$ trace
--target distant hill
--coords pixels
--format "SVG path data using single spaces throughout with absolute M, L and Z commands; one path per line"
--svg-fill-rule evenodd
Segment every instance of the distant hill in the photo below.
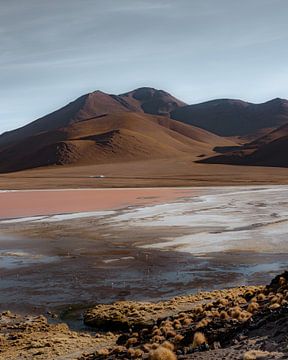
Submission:
M 288 122 L 288 100 L 277 98 L 262 104 L 255 104 L 238 100 L 226 99 L 214 100 L 200 104 L 184 106 L 176 109 L 171 112 L 171 118 L 202 128 L 222 136 L 239 136 L 254 139 Z
M 287 124 L 250 143 L 244 145 L 233 151 L 228 151 L 222 155 L 211 157 L 200 162 L 209 163 L 217 163 L 239 165 L 267 166 L 284 167 L 288 167 L 288 124 Z

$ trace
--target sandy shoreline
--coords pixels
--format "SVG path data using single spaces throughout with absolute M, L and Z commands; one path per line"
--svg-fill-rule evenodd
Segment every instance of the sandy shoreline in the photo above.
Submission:
M 88 188 L 92 189 L 97 188 L 129 188 L 164 187 L 175 187 L 192 186 L 201 187 L 236 185 L 274 185 L 288 184 L 288 168 L 259 167 L 205 164 L 195 164 L 193 159 L 189 155 L 187 158 L 179 159 L 175 158 L 125 162 L 121 163 L 112 163 L 99 165 L 77 166 L 63 166 L 47 167 L 13 173 L 0 174 L 0 189 L 45 189 Z M 100 174 L 104 174 L 105 178 L 100 178 L 94 177 Z

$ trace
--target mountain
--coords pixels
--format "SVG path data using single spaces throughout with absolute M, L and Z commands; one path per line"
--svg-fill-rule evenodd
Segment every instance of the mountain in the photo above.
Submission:
M 222 155 L 216 156 L 199 161 L 205 163 L 217 163 L 239 165 L 267 166 L 284 167 L 288 167 L 288 124 L 280 127 L 264 136 L 254 141 L 239 147 L 233 151 L 228 151 Z
M 170 113 L 174 110 L 187 105 L 183 102 L 170 95 L 170 94 L 162 90 L 158 90 L 151 88 L 145 87 L 120 95 L 120 97 L 139 110 L 149 114 L 170 116 Z
M 108 94 L 101 91 L 97 91 L 84 95 L 62 108 L 27 125 L 15 130 L 5 133 L 0 136 L 0 146 L 4 146 L 32 135 L 47 131 L 55 130 L 62 127 L 66 127 L 73 123 L 81 121 L 102 115 L 123 112 L 137 112 L 155 115 L 163 115 L 190 125 L 196 126 L 221 136 L 245 137 L 245 141 L 249 140 L 253 140 L 288 122 L 288 101 L 283 99 L 277 98 L 262 104 L 255 104 L 239 100 L 227 99 L 222 99 L 214 100 L 194 105 L 188 105 L 174 97 L 165 91 L 147 87 L 143 87 L 123 94 L 118 95 Z
M 277 98 L 261 104 L 255 104 L 239 100 L 223 99 L 209 101 L 200 104 L 183 106 L 174 110 L 170 113 L 171 118 L 202 128 L 222 136 L 239 136 L 254 139 L 288 122 L 288 100 Z
M 84 95 L 62 108 L 27 125 L 15 130 L 4 133 L 0 137 L 0 146 L 4 146 L 29 136 L 35 135 L 43 132 L 50 131 L 69 126 L 71 124 L 102 115 L 123 112 L 138 112 L 159 115 L 167 114 L 178 107 L 187 105 L 171 95 L 161 90 L 146 87 L 137 89 L 133 91 L 120 95 L 107 94 L 101 91 L 97 91 Z
M 278 98 L 262 104 L 253 104 L 239 100 L 219 99 L 195 105 L 188 105 L 162 90 L 145 87 L 118 95 L 108 94 L 101 91 L 96 91 L 82 96 L 60 109 L 15 130 L 0 135 L 0 173 L 51 165 L 69 165 L 98 164 L 160 158 L 190 157 L 192 162 L 203 158 L 203 162 L 210 163 L 249 164 L 279 166 L 286 166 L 285 154 L 288 123 L 288 101 Z M 246 144 L 240 147 L 238 140 L 233 141 L 223 136 L 246 137 Z M 249 143 L 249 138 L 254 140 Z
M 177 158 L 190 156 L 191 161 L 196 160 L 199 156 L 212 155 L 214 146 L 231 146 L 235 145 L 232 141 L 225 139 L 201 129 L 172 120 L 167 117 L 146 114 L 140 112 L 123 111 L 116 113 L 99 115 L 85 120 L 73 122 L 62 128 L 63 121 L 59 128 L 47 131 L 42 131 L 23 138 L 7 145 L 0 147 L 0 173 L 9 172 L 50 165 L 77 165 L 98 164 L 160 158 Z

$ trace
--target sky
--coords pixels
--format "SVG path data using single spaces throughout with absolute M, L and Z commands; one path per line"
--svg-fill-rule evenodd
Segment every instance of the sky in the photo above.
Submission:
M 48 0 L 0 0 L 0 133 L 22 126 L 62 106 L 84 94 L 99 89 L 106 92 L 118 94 L 143 86 L 149 86 L 162 89 L 190 104 L 218 98 L 236 98 L 259 103 L 275 97 L 288 98 L 288 0 Z

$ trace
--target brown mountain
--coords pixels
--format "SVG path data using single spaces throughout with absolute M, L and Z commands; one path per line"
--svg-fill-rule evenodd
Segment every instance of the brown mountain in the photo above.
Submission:
M 271 166 L 280 167 L 288 167 L 288 124 L 285 125 L 250 143 L 244 145 L 233 151 L 229 151 L 221 155 L 206 159 L 200 162 L 211 163 L 217 163 L 239 165 Z
M 261 104 L 255 104 L 237 100 L 225 99 L 215 100 L 199 104 L 184 106 L 176 109 L 171 112 L 171 118 L 202 128 L 222 136 L 239 136 L 254 139 L 288 122 L 288 100 L 277 98 Z
M 212 155 L 214 146 L 227 146 L 236 145 L 229 140 L 225 139 L 201 129 L 172 120 L 166 117 L 134 112 L 121 111 L 121 112 L 103 115 L 80 121 L 72 122 L 65 127 L 36 133 L 4 146 L 0 147 L 0 172 L 8 172 L 49 165 L 78 165 L 97 164 L 149 159 L 190 157 L 192 161 L 201 155 Z
M 99 164 L 137 160 L 188 157 L 193 161 L 206 157 L 202 162 L 213 163 L 254 164 L 259 165 L 286 166 L 284 154 L 286 141 L 288 122 L 288 100 L 276 99 L 258 105 L 236 100 L 217 100 L 189 106 L 164 91 L 145 87 L 124 94 L 116 95 L 96 91 L 81 97 L 62 108 L 21 128 L 0 135 L 0 173 L 56 164 L 68 165 Z M 265 135 L 241 147 L 223 136 L 243 136 L 247 138 L 252 135 L 253 140 L 259 134 Z M 279 124 L 282 126 L 273 131 Z
M 27 125 L 15 130 L 4 133 L 0 137 L 0 147 L 21 140 L 26 137 L 68 126 L 71 124 L 102 115 L 123 112 L 138 112 L 158 115 L 159 114 L 166 114 L 179 106 L 187 105 L 171 95 L 161 90 L 147 88 L 140 88 L 131 92 L 120 95 L 107 94 L 100 91 L 96 91 L 85 95 L 70 103 L 64 107 Z

